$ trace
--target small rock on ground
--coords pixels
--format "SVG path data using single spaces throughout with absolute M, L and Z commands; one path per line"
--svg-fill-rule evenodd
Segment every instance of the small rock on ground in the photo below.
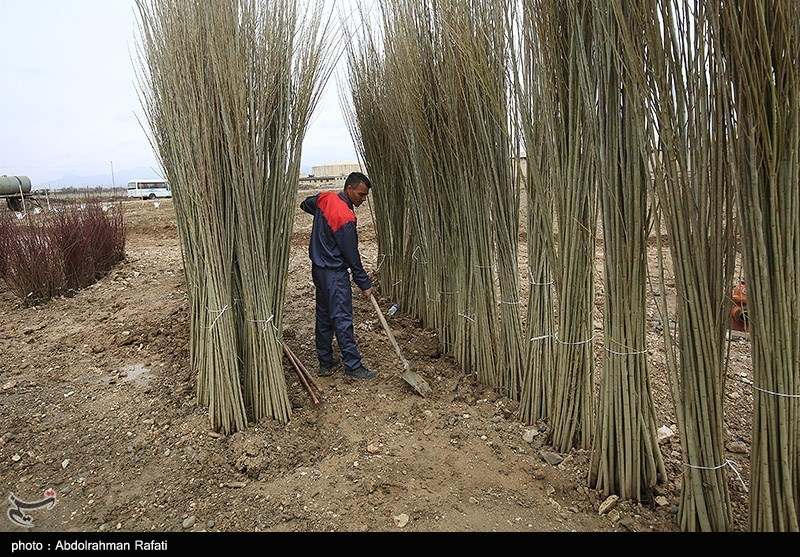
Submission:
M 543 460 L 552 466 L 556 466 L 561 463 L 565 459 L 561 455 L 548 451 L 544 451 L 540 453 Z
M 611 495 L 600 505 L 598 513 L 602 515 L 612 509 L 617 503 L 620 497 L 616 495 Z

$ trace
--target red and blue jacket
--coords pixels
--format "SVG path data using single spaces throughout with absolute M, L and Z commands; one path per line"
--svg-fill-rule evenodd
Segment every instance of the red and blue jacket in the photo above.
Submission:
M 307 213 L 314 215 L 309 251 L 309 255 L 313 264 L 319 267 L 329 269 L 351 269 L 354 282 L 363 291 L 371 288 L 371 282 L 363 267 L 358 249 L 358 239 L 356 227 L 356 216 L 351 202 L 340 192 L 324 192 L 308 197 L 301 203 L 300 208 Z

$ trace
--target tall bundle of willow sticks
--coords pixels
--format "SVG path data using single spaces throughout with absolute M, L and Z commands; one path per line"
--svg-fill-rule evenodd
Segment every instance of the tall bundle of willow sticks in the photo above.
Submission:
M 382 186 L 374 188 L 373 195 L 379 252 L 378 270 L 382 293 L 398 301 L 407 313 L 418 316 L 426 326 L 435 326 L 440 313 L 428 301 L 426 293 L 436 266 L 426 264 L 428 257 L 423 251 L 430 247 L 423 237 L 431 229 L 430 210 L 426 202 L 426 192 L 415 187 L 421 176 L 430 176 L 431 165 L 425 163 L 430 150 L 419 143 L 430 137 L 412 125 L 421 106 L 416 97 L 404 94 L 411 80 L 403 75 L 402 66 L 408 63 L 408 70 L 416 72 L 420 66 L 408 60 L 417 54 L 414 43 L 398 20 L 393 28 L 384 19 L 381 30 L 392 34 L 393 41 L 382 42 L 373 29 L 377 24 L 361 12 L 370 32 L 347 43 L 348 84 L 352 97 L 343 99 L 350 107 L 346 114 L 361 160 L 365 161 L 372 180 Z M 394 54 L 384 56 L 384 48 Z M 382 13 L 384 18 L 390 14 L 385 9 Z
M 512 397 L 519 392 L 522 420 L 549 419 L 553 444 L 559 451 L 594 441 L 590 481 L 600 489 L 640 500 L 666 472 L 654 437 L 655 419 L 647 367 L 644 320 L 646 244 L 653 214 L 661 268 L 661 300 L 670 383 L 684 451 L 680 520 L 683 530 L 727 531 L 731 525 L 727 465 L 722 444 L 726 349 L 734 255 L 734 184 L 742 223 L 754 342 L 756 413 L 754 424 L 752 526 L 760 530 L 797 530 L 799 357 L 798 290 L 798 54 L 800 9 L 788 0 L 712 3 L 697 0 L 649 0 L 635 1 L 522 0 L 519 23 L 511 3 L 462 0 L 384 0 L 378 30 L 354 42 L 347 54 L 352 102 L 351 127 L 368 170 L 384 188 L 375 194 L 382 289 L 440 334 L 443 349 L 454 354 L 463 368 Z M 502 311 L 516 305 L 517 277 L 507 253 L 516 257 L 515 215 L 519 202 L 515 170 L 498 163 L 513 158 L 515 139 L 506 126 L 511 107 L 504 67 L 512 27 L 520 36 L 511 60 L 528 167 L 526 177 L 530 289 L 527 324 L 531 344 L 524 355 L 515 349 L 518 313 Z M 594 249 L 599 186 L 606 258 L 603 372 L 595 433 L 593 361 Z M 665 289 L 666 265 L 661 230 L 666 230 L 677 293 L 677 330 L 671 325 Z M 474 183 L 508 189 L 478 196 Z
M 519 141 L 515 130 L 519 127 L 508 119 L 517 112 L 508 69 L 512 48 L 509 31 L 513 15 L 511 4 L 506 1 L 476 2 L 477 13 L 473 20 L 471 31 L 476 50 L 481 54 L 472 70 L 475 74 L 487 76 L 472 82 L 476 106 L 482 109 L 481 113 L 472 115 L 471 126 L 478 138 L 478 144 L 482 151 L 480 159 L 487 164 L 478 180 L 489 186 L 490 200 L 490 225 L 492 232 L 499 298 L 498 367 L 495 387 L 498 392 L 515 400 L 519 400 L 528 345 L 524 341 L 520 310 L 519 240 L 521 187 Z M 483 38 L 477 42 L 474 37 Z
M 443 180 L 436 166 L 443 163 L 436 154 L 442 145 L 436 118 L 440 108 L 435 100 L 443 94 L 437 66 L 443 53 L 440 44 L 442 37 L 437 21 L 438 13 L 426 14 L 421 2 L 400 0 L 381 4 L 381 44 L 372 46 L 373 54 L 380 49 L 380 58 L 374 58 L 372 66 L 384 68 L 383 84 L 351 85 L 356 112 L 353 124 L 363 133 L 373 136 L 379 132 L 373 122 L 365 118 L 368 113 L 379 114 L 388 136 L 386 152 L 380 153 L 381 143 L 364 141 L 364 159 L 368 169 L 385 179 L 386 199 L 375 197 L 382 260 L 385 264 L 380 274 L 383 291 L 398 300 L 405 311 L 420 318 L 425 325 L 439 329 L 443 351 L 451 350 L 455 339 L 452 317 L 447 314 L 443 306 L 452 299 L 441 295 L 443 281 L 453 280 L 455 275 L 446 273 L 446 262 L 454 264 L 454 234 L 449 225 L 459 207 L 440 192 L 452 186 Z M 369 71 L 351 58 L 350 73 L 352 81 L 363 78 Z M 364 94 L 366 86 L 380 91 L 385 95 L 380 103 Z M 392 226 L 404 226 L 397 234 L 381 232 Z M 396 214 L 393 224 L 386 221 L 401 208 L 402 216 Z M 385 160 L 386 153 L 391 153 L 391 160 Z
M 452 353 L 465 372 L 477 374 L 479 381 L 517 398 L 523 362 L 517 268 L 519 197 L 509 120 L 508 45 L 506 33 L 510 4 L 503 0 L 480 2 L 468 0 L 387 0 L 381 3 L 380 31 L 354 44 L 348 52 L 349 81 L 352 95 L 351 125 L 368 172 L 380 180 L 381 195 L 374 195 L 380 252 L 379 273 L 382 291 L 398 300 L 404 310 L 439 330 L 444 350 Z
M 464 278 L 469 295 L 461 317 L 470 325 L 469 345 L 476 351 L 495 349 L 495 355 L 487 354 L 495 366 L 494 375 L 483 380 L 504 395 L 518 400 L 521 383 L 523 360 L 518 264 L 520 193 L 517 158 L 509 118 L 511 89 L 507 72 L 510 50 L 507 31 L 510 15 L 510 4 L 504 0 L 487 1 L 455 2 L 443 8 L 443 23 L 452 56 L 450 63 L 443 68 L 448 89 L 446 98 L 453 100 L 450 110 L 458 130 L 459 159 L 451 162 L 452 167 L 461 170 L 463 176 L 459 191 L 452 194 L 464 204 L 464 226 L 460 234 L 467 274 Z M 485 196 L 470 195 L 477 187 L 484 187 Z M 468 316 L 475 307 L 475 329 Z M 495 339 L 481 330 L 491 331 L 496 326 Z M 479 356 L 483 366 L 488 367 L 483 354 Z
M 228 433 L 245 428 L 248 422 L 267 417 L 288 422 L 291 414 L 283 370 L 281 335 L 287 268 L 302 141 L 313 109 L 331 66 L 322 36 L 323 16 L 318 7 L 303 15 L 294 0 L 233 0 L 226 2 L 186 2 L 182 0 L 136 0 L 141 22 L 141 86 L 143 103 L 152 135 L 152 142 L 173 189 L 191 311 L 191 366 L 198 371 L 198 403 L 208 406 L 212 429 Z
M 730 528 L 731 520 L 726 461 L 723 444 L 723 403 L 726 358 L 725 333 L 729 325 L 730 295 L 734 258 L 733 196 L 727 164 L 729 137 L 725 119 L 728 98 L 721 67 L 718 26 L 702 0 L 649 1 L 640 3 L 632 2 L 615 11 L 622 40 L 627 69 L 640 88 L 649 94 L 649 107 L 655 118 L 653 169 L 660 212 L 656 214 L 656 236 L 661 254 L 662 214 L 668 237 L 677 294 L 677 332 L 671 327 L 664 295 L 664 263 L 662 259 L 661 300 L 671 386 L 683 448 L 684 469 L 679 519 L 683 531 L 724 531 Z
M 721 33 L 734 100 L 727 115 L 734 137 L 733 174 L 742 229 L 748 308 L 752 346 L 754 391 L 751 459 L 750 526 L 753 531 L 800 531 L 800 8 L 800 4 L 791 0 L 771 0 L 720 4 Z
M 544 74 L 539 71 L 545 49 L 539 47 L 538 41 L 545 37 L 536 32 L 539 4 L 538 0 L 524 0 L 520 14 L 521 18 L 517 27 L 518 39 L 512 52 L 515 67 L 517 103 L 526 155 L 526 166 L 524 180 L 527 204 L 527 232 L 529 288 L 526 335 L 528 343 L 520 396 L 520 419 L 529 424 L 548 418 L 551 410 L 553 388 L 555 327 L 553 273 L 555 250 L 553 230 L 554 222 L 552 192 L 554 175 L 551 171 L 548 144 L 555 132 L 546 126 L 553 125 L 554 119 L 548 119 L 547 114 L 551 107 L 545 92 Z
M 648 131 L 653 127 L 646 111 L 647 99 L 623 63 L 621 43 L 623 33 L 630 40 L 644 41 L 640 26 L 618 31 L 617 25 L 630 25 L 632 21 L 615 15 L 623 14 L 625 2 L 593 1 L 596 44 L 593 69 L 600 107 L 597 114 L 598 179 L 601 199 L 604 246 L 604 338 L 605 350 L 598 407 L 598 421 L 591 460 L 590 483 L 606 494 L 616 493 L 627 499 L 639 500 L 648 495 L 659 480 L 666 480 L 666 472 L 656 437 L 656 418 L 647 361 L 646 317 L 647 275 L 647 243 L 650 226 L 648 195 L 650 188 L 649 162 L 650 156 Z
M 531 90 L 541 107 L 535 133 L 545 134 L 541 141 L 542 156 L 549 168 L 546 175 L 552 192 L 557 240 L 552 270 L 557 300 L 558 333 L 553 336 L 555 351 L 550 414 L 550 433 L 553 446 L 565 452 L 575 445 L 586 448 L 590 446 L 594 424 L 594 359 L 593 355 L 594 265 L 597 207 L 597 190 L 595 182 L 594 138 L 591 125 L 596 113 L 596 104 L 590 76 L 591 29 L 590 4 L 574 0 L 545 0 L 533 4 L 531 12 L 539 63 L 535 86 Z M 531 342 L 539 342 L 541 335 L 531 336 Z

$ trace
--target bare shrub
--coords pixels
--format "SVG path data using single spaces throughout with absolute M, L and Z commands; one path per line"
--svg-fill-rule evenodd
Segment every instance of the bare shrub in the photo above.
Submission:
M 9 218 L 0 218 L 0 274 L 10 289 L 27 305 L 40 303 L 60 295 L 72 295 L 104 276 L 119 261 L 124 258 L 125 235 L 123 214 L 118 206 L 105 211 L 96 200 L 84 204 L 65 207 L 60 211 L 38 215 L 30 214 L 19 222 Z
M 34 305 L 58 295 L 63 291 L 64 279 L 58 247 L 49 241 L 49 231 L 46 219 L 36 218 L 27 218 L 18 223 L 12 223 L 5 228 L 6 233 L 1 237 L 2 245 L 0 249 L 4 253 L 3 277 L 10 290 L 27 305 Z
M 98 203 L 89 203 L 83 211 L 83 237 L 91 239 L 89 250 L 90 256 L 94 263 L 95 275 L 95 280 L 100 278 L 109 272 L 118 261 L 124 259 L 125 253 L 125 236 L 123 212 L 120 205 L 110 205 L 102 206 Z
M 90 256 L 90 243 L 94 239 L 85 237 L 80 206 L 73 206 L 65 210 L 51 215 L 49 224 L 45 233 L 60 255 L 64 292 L 69 295 L 92 283 L 95 275 L 94 262 Z

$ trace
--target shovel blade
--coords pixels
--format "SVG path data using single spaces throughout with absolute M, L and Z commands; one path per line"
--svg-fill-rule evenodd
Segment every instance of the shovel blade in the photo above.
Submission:
M 415 372 L 409 370 L 405 370 L 402 375 L 403 379 L 414 388 L 417 393 L 424 397 L 432 392 L 432 390 L 425 379 Z

